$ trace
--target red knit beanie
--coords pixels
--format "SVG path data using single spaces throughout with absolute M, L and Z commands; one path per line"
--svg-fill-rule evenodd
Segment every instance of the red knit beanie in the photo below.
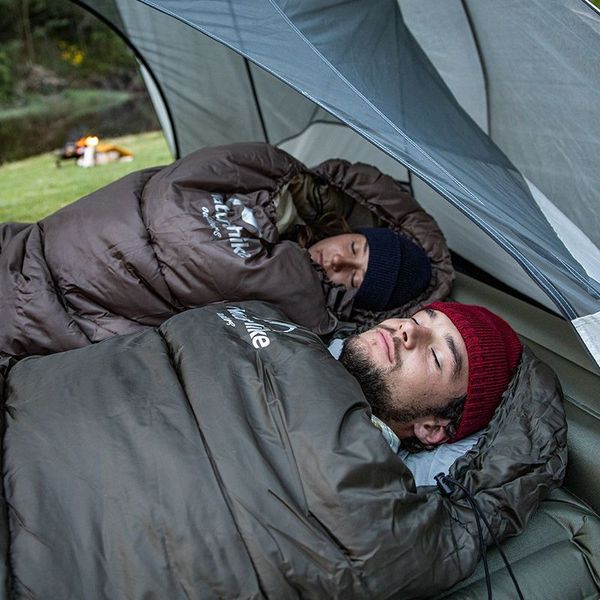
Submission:
M 518 337 L 508 323 L 484 307 L 451 302 L 435 302 L 419 310 L 430 309 L 444 313 L 452 322 L 461 334 L 466 347 L 468 359 L 468 388 L 462 416 L 454 440 L 461 439 L 487 426 L 500 402 L 502 395 L 507 388 L 521 355 L 522 347 Z

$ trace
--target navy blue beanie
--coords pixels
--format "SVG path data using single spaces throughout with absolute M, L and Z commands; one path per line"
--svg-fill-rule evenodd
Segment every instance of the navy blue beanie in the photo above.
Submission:
M 431 278 L 431 265 L 425 251 L 406 237 L 387 228 L 363 228 L 354 230 L 367 238 L 369 249 L 369 258 L 366 274 L 354 300 L 354 307 L 375 311 L 382 311 L 400 307 L 423 292 L 427 287 Z

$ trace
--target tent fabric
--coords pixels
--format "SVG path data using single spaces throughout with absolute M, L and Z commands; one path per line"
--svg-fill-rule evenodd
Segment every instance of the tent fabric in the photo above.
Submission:
M 261 302 L 216 304 L 177 315 L 155 330 L 114 337 L 96 345 L 48 356 L 1 362 L 3 482 L 0 492 L 0 552 L 0 597 L 71 598 L 347 598 L 431 597 L 473 572 L 481 553 L 474 512 L 460 489 L 447 497 L 430 487 L 415 489 L 413 478 L 370 421 L 370 409 L 355 379 L 332 357 L 316 335 L 287 321 L 282 313 Z M 552 371 L 526 350 L 492 422 L 474 449 L 456 462 L 450 473 L 476 498 L 499 539 L 520 533 L 541 501 L 563 481 L 566 464 L 566 427 L 560 387 Z
M 600 90 L 598 83 L 600 76 L 600 16 L 580 0 L 568 0 L 560 3 L 537 0 L 520 4 L 518 11 L 508 10 L 495 2 L 488 3 L 466 0 L 469 17 L 480 41 L 481 58 L 488 74 L 490 133 L 493 139 L 519 167 L 522 174 L 536 183 L 543 193 L 553 198 L 557 205 L 596 245 L 600 247 L 600 214 L 598 210 L 597 158 L 600 152 L 600 128 L 588 110 L 600 104 Z M 519 22 L 528 23 L 527 36 L 521 35 L 522 27 Z M 548 125 L 532 130 L 537 121 L 544 121 Z
M 590 108 L 600 102 L 600 50 L 598 40 L 600 33 L 600 18 L 594 9 L 581 0 L 539 1 L 506 4 L 483 1 L 447 2 L 443 0 L 431 0 L 425 4 L 416 0 L 400 0 L 403 15 L 411 31 L 463 108 L 510 158 L 524 176 L 531 180 L 598 247 L 600 243 L 600 219 L 597 209 L 597 177 L 594 158 L 600 149 L 598 124 L 591 119 Z
M 600 187 L 593 159 L 598 153 L 598 125 L 588 113 L 597 103 L 600 80 L 597 42 L 600 18 L 593 8 L 576 0 L 502 4 L 492 2 L 436 3 L 440 11 L 421 11 L 421 17 L 446 23 L 442 4 L 450 5 L 455 29 L 441 34 L 462 37 L 449 56 L 471 56 L 469 64 L 454 65 L 454 74 L 446 83 L 426 53 L 406 25 L 401 10 L 393 0 L 374 3 L 315 0 L 270 0 L 237 2 L 105 0 L 94 4 L 95 10 L 119 11 L 123 29 L 131 42 L 157 72 L 175 116 L 174 132 L 183 154 L 200 145 L 221 143 L 223 136 L 236 140 L 261 139 L 276 142 L 298 133 L 324 116 L 322 108 L 403 164 L 468 217 L 518 263 L 569 321 L 597 312 L 600 307 L 600 285 L 571 254 L 531 195 L 523 173 L 595 243 L 594 191 Z M 468 96 L 467 87 L 485 91 L 486 102 L 464 107 L 473 112 L 474 122 L 455 99 Z M 481 65 L 472 79 L 462 76 L 475 59 L 475 52 Z M 493 138 L 481 131 L 484 120 Z M 261 74 L 250 62 L 272 75 Z M 462 91 L 454 95 L 447 85 Z M 271 75 L 290 85 L 289 90 Z
M 434 0 L 426 5 L 410 0 L 401 0 L 402 11 L 410 29 L 460 104 L 507 154 L 523 174 L 534 199 L 568 250 L 594 280 L 600 281 L 600 260 L 597 198 L 594 190 L 585 189 L 595 176 L 592 157 L 598 153 L 598 130 L 587 126 L 588 107 L 597 104 L 600 99 L 598 87 L 598 49 L 598 22 L 586 16 L 580 1 L 568 3 L 568 11 L 551 9 L 554 18 L 546 22 L 536 17 L 534 2 L 507 12 L 504 7 L 482 3 L 459 3 Z M 449 29 L 456 34 L 451 36 L 445 34 Z M 582 54 L 582 47 L 593 51 Z M 548 45 L 548 37 L 556 41 Z

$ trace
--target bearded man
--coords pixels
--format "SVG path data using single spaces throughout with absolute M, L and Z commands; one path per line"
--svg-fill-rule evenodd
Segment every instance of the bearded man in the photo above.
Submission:
M 389 319 L 374 328 L 346 340 L 340 359 L 347 369 L 359 382 L 373 412 L 375 425 L 381 429 L 394 450 L 400 446 L 413 451 L 433 447 L 444 442 L 460 440 L 487 426 L 509 383 L 521 356 L 522 346 L 515 332 L 505 321 L 487 309 L 480 306 L 441 302 L 428 305 L 407 319 Z

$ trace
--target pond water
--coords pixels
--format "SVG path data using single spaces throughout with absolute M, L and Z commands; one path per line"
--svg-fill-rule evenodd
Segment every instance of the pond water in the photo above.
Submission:
M 77 139 L 82 136 L 92 134 L 97 135 L 102 139 L 160 129 L 152 104 L 145 94 L 139 94 L 120 104 L 107 109 L 94 111 L 84 115 L 66 115 L 59 117 L 29 117 L 16 120 L 0 121 L 0 163 L 16 160 L 63 147 L 65 141 Z

